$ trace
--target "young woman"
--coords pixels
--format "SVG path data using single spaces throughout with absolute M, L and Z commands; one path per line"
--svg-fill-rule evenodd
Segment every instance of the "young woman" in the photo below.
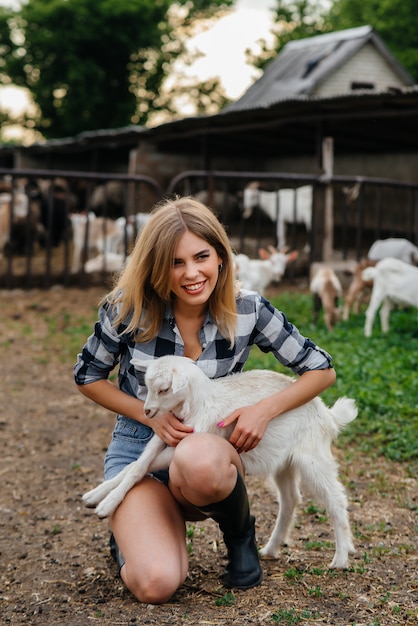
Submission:
M 195 521 L 211 517 L 219 524 L 227 548 L 228 560 L 223 584 L 230 588 L 247 589 L 262 583 L 262 572 L 255 540 L 254 518 L 250 512 L 240 454 L 255 447 L 263 436 L 269 420 L 310 400 L 335 382 L 335 373 L 330 355 L 299 333 L 283 314 L 255 292 L 240 291 L 235 283 L 231 247 L 224 228 L 209 209 L 192 198 L 185 197 L 167 201 L 156 206 L 136 243 L 130 259 L 110 294 L 103 300 L 95 328 L 84 347 L 75 367 L 75 381 L 83 395 L 117 414 L 117 420 L 105 460 L 105 479 L 111 478 L 139 456 L 154 432 L 176 451 L 169 469 L 149 476 L 132 488 L 111 518 L 111 552 L 118 564 L 122 580 L 139 601 L 156 604 L 168 601 L 188 575 L 188 559 L 185 537 L 185 520 Z M 170 413 L 150 420 L 144 415 L 143 406 L 146 393 L 143 376 L 129 363 L 132 357 L 154 359 L 170 353 L 190 357 L 211 379 L 242 371 L 253 344 L 265 352 L 272 352 L 278 360 L 300 376 L 292 386 L 250 406 L 244 407 L 225 417 L 223 425 L 236 425 L 229 441 L 212 434 L 195 433 Z M 109 373 L 118 366 L 118 387 L 109 381 Z

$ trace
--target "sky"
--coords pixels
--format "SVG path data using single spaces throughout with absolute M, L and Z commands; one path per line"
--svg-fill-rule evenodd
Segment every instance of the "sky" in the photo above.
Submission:
M 245 64 L 245 50 L 249 48 L 256 53 L 260 48 L 257 41 L 264 37 L 269 42 L 269 32 L 273 24 L 271 10 L 276 4 L 275 0 L 237 0 L 233 13 L 218 20 L 213 27 L 191 39 L 189 44 L 192 49 L 198 49 L 203 55 L 190 67 L 182 68 L 185 74 L 198 77 L 202 81 L 212 77 L 219 76 L 228 97 L 233 100 L 238 99 L 255 80 L 259 77 L 260 73 L 252 66 Z M 11 87 L 0 87 L 0 106 L 17 111 L 24 110 L 28 102 L 26 92 L 22 89 Z M 0 0 L 0 6 L 16 6 L 17 0 Z
M 276 5 L 275 0 L 238 0 L 233 13 L 221 19 L 209 30 L 195 37 L 190 41 L 190 45 L 199 49 L 205 56 L 196 61 L 189 71 L 197 75 L 202 80 L 216 76 L 220 77 L 229 98 L 237 100 L 259 75 L 254 67 L 245 63 L 245 50 L 249 48 L 255 52 L 261 49 L 257 41 L 263 38 L 268 41 L 272 39 L 269 32 L 273 24 L 272 15 L 270 9 Z

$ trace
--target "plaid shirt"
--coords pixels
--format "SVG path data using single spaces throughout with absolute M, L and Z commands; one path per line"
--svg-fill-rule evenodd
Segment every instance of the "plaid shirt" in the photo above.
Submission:
M 231 350 L 228 340 L 221 336 L 216 325 L 208 313 L 200 331 L 200 340 L 202 347 L 202 353 L 195 363 L 209 378 L 217 378 L 241 371 L 249 355 L 251 346 L 256 345 L 264 352 L 272 352 L 280 363 L 288 367 L 296 374 L 301 374 L 308 370 L 325 369 L 333 366 L 331 356 L 302 335 L 287 319 L 285 315 L 257 293 L 241 290 L 237 300 L 238 319 L 236 329 L 235 344 Z M 172 308 L 167 309 L 161 329 L 157 337 L 145 343 L 138 343 L 134 341 L 132 334 L 121 334 L 126 325 L 115 328 L 112 323 L 115 316 L 115 308 L 105 304 L 99 309 L 99 320 L 95 326 L 94 332 L 88 339 L 78 359 L 74 369 L 75 380 L 78 385 L 88 384 L 102 379 L 107 379 L 114 368 L 119 365 L 118 381 L 120 389 L 129 394 L 142 400 L 146 399 L 146 390 L 143 373 L 136 370 L 130 363 L 131 358 L 154 359 L 164 355 L 184 355 L 184 344 L 176 325 Z

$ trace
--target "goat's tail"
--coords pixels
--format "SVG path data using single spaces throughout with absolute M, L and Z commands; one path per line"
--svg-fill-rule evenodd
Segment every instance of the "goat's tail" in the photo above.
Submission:
M 375 267 L 366 267 L 362 272 L 362 277 L 363 281 L 374 281 L 376 274 L 377 271 Z
M 338 429 L 342 429 L 356 418 L 358 414 L 358 410 L 354 399 L 349 398 L 345 397 L 340 397 L 335 403 L 330 410 L 332 414 L 337 425 Z

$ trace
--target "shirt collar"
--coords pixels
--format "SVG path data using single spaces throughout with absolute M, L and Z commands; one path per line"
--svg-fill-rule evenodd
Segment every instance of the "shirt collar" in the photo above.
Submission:
M 164 315 L 164 319 L 166 320 L 170 327 L 174 327 L 175 323 L 175 319 L 173 307 L 172 303 L 169 303 L 166 308 Z M 209 308 L 206 313 L 205 318 L 203 322 L 203 326 L 207 325 L 208 324 L 214 324 L 214 322 L 209 310 Z

